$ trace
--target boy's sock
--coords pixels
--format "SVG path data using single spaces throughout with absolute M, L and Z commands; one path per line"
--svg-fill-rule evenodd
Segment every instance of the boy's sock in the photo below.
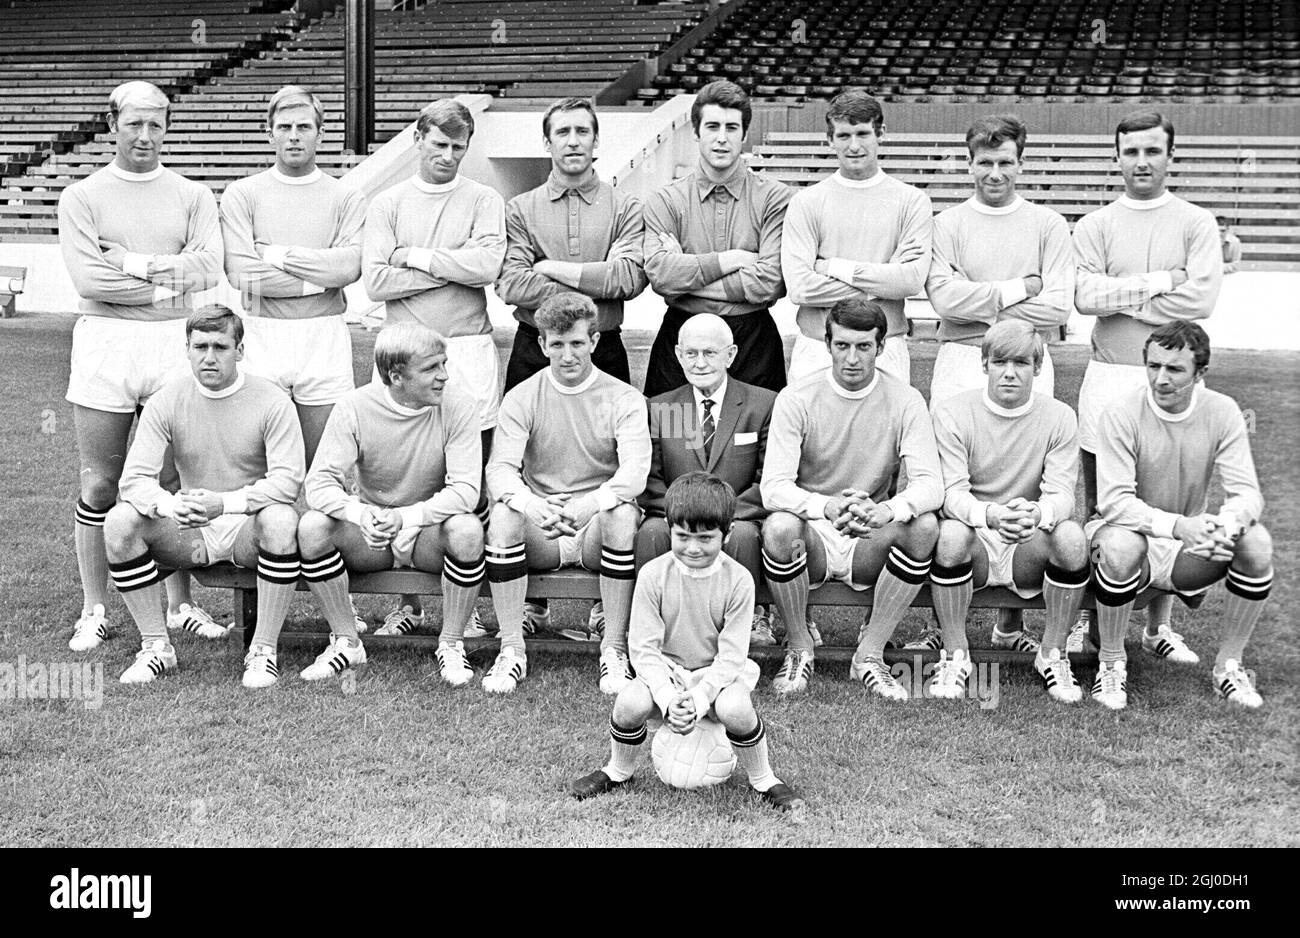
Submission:
M 641 744 L 645 741 L 647 733 L 645 724 L 631 728 L 620 727 L 611 716 L 610 724 L 611 744 L 611 753 L 610 762 L 602 769 L 613 782 L 621 782 L 631 778 L 634 773 Z
M 759 716 L 755 727 L 747 733 L 736 735 L 727 730 L 727 736 L 735 751 L 738 761 L 748 777 L 750 784 L 756 791 L 764 792 L 781 781 L 773 774 L 770 764 L 764 723 Z

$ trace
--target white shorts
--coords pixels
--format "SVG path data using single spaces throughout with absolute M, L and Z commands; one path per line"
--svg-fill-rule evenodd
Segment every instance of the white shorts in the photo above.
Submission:
M 492 335 L 481 335 L 446 338 L 448 386 L 455 387 L 475 401 L 481 416 L 480 430 L 494 429 L 497 424 L 500 404 L 502 398 L 499 359 Z M 380 382 L 377 367 L 372 369 L 371 382 Z
M 952 342 L 942 342 L 934 362 L 930 396 L 931 411 L 938 402 L 968 390 L 986 388 L 988 377 L 983 370 L 981 347 Z M 1043 360 L 1039 375 L 1034 378 L 1033 391 L 1050 397 L 1054 396 L 1054 368 L 1048 348 L 1045 343 Z
M 556 540 L 560 555 L 560 567 L 581 565 L 583 550 L 583 541 L 586 534 L 596 522 L 599 513 L 590 519 L 587 524 L 577 530 L 573 536 L 560 536 Z
M 1087 365 L 1078 398 L 1078 423 L 1080 448 L 1090 453 L 1096 453 L 1099 440 L 1098 435 L 1102 415 L 1120 398 L 1129 395 L 1134 389 L 1148 386 L 1144 366 L 1106 363 L 1090 360 Z
M 1143 588 L 1150 587 L 1167 592 L 1174 592 L 1186 596 L 1198 595 L 1207 591 L 1210 585 L 1194 589 L 1176 589 L 1172 581 L 1172 577 L 1176 560 L 1184 545 L 1179 539 L 1154 537 L 1147 535 L 1147 561 L 1149 569 L 1149 578 Z M 1087 540 L 1090 546 L 1096 533 L 1106 522 L 1102 519 L 1094 518 L 1085 524 L 1084 529 Z
M 307 406 L 332 405 L 354 388 L 352 347 L 348 328 L 339 314 L 306 319 L 290 320 L 245 316 L 245 356 L 242 364 L 246 372 L 272 381 L 288 393 L 295 403 Z
M 239 515 L 220 515 L 198 529 L 204 542 L 209 564 L 233 562 L 235 544 L 244 525 L 253 522 L 253 516 Z
M 154 321 L 125 320 L 99 316 L 81 316 L 74 326 L 67 400 L 76 405 L 110 413 L 132 413 L 168 380 L 191 371 L 186 350 L 185 319 Z
M 815 589 L 831 579 L 835 579 L 845 583 L 854 590 L 861 591 L 871 588 L 874 584 L 857 584 L 852 579 L 852 564 L 854 551 L 860 539 L 843 533 L 836 529 L 831 521 L 825 518 L 806 521 L 807 525 L 817 533 L 823 545 L 826 558 L 826 576 L 821 582 L 813 584 L 810 580 L 810 588 Z
M 799 332 L 795 337 L 786 381 L 791 384 L 810 374 L 831 367 L 831 357 L 824 341 L 814 340 Z M 910 385 L 910 356 L 905 336 L 887 337 L 883 351 L 876 358 L 876 368 Z
M 1042 585 L 1021 589 L 1015 582 L 1013 572 L 1014 555 L 1019 545 L 1006 543 L 993 530 L 986 528 L 974 528 L 975 533 L 985 550 L 988 560 L 988 579 L 982 588 L 991 587 L 1005 587 L 1023 598 L 1032 598 L 1042 593 Z
M 417 539 L 426 528 L 419 525 L 412 525 L 401 528 L 390 543 L 389 548 L 394 556 L 393 569 L 399 569 L 406 567 L 413 567 L 413 554 Z

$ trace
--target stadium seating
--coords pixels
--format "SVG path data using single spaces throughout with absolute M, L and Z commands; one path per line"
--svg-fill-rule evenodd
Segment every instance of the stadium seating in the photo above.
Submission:
M 1180 136 L 1169 182 L 1171 190 L 1225 218 L 1242 241 L 1244 265 L 1250 269 L 1295 269 L 1300 260 L 1300 137 L 1251 137 L 1235 138 Z M 1073 224 L 1080 216 L 1113 200 L 1124 184 L 1113 159 L 1114 145 L 1112 136 L 1036 135 L 1031 138 L 1016 189 L 1027 198 L 1058 210 Z M 971 196 L 964 137 L 959 134 L 888 134 L 880 148 L 882 167 L 896 178 L 925 189 L 937 213 Z M 770 133 L 754 151 L 750 165 L 794 186 L 808 185 L 836 170 L 836 160 L 822 133 Z
M 1286 0 L 1091 0 L 1075 4 L 1044 3 L 1040 0 L 988 0 L 974 5 L 958 0 L 815 0 L 793 6 L 783 0 L 736 0 L 744 4 L 723 25 L 638 95 L 647 102 L 694 90 L 716 77 L 732 78 L 757 98 L 792 102 L 831 97 L 847 86 L 865 86 L 884 99 L 921 102 L 1039 100 L 1059 102 L 1160 100 L 1182 102 L 1295 100 L 1300 94 L 1300 20 L 1296 5 Z
M 147 0 L 123 19 L 108 0 L 16 0 L 18 7 L 1 11 L 0 90 L 0 239 L 53 240 L 56 235 L 55 205 L 62 188 L 108 162 L 114 149 L 101 115 L 109 89 L 130 77 L 152 80 L 173 95 L 173 117 L 165 145 L 164 164 L 221 192 L 229 182 L 268 166 L 272 157 L 265 138 L 265 102 L 284 84 L 300 84 L 315 90 L 326 108 L 327 126 L 332 129 L 317 154 L 321 168 L 337 176 L 364 157 L 343 150 L 343 24 L 341 5 L 310 25 L 285 10 L 291 0 Z M 545 2 L 446 0 L 410 11 L 382 11 L 376 14 L 376 144 L 390 139 L 428 100 L 471 91 L 509 97 L 512 108 L 571 94 L 590 96 L 620 77 L 634 62 L 654 54 L 707 12 L 705 3 L 639 5 L 633 0 L 549 0 Z M 198 17 L 205 23 L 207 46 L 191 43 Z

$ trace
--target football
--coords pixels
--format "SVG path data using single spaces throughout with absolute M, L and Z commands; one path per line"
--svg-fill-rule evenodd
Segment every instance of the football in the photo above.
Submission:
M 700 720 L 693 731 L 685 735 L 674 733 L 666 723 L 656 733 L 652 742 L 652 759 L 656 772 L 665 783 L 673 787 L 690 790 L 720 784 L 729 778 L 736 763 L 736 759 L 722 723 L 707 717 Z

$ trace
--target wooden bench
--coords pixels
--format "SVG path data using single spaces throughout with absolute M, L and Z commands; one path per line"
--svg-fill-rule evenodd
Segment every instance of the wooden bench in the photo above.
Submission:
M 195 579 L 206 587 L 232 589 L 233 628 L 241 630 L 244 648 L 249 646 L 256 626 L 257 610 L 256 572 L 225 563 L 190 570 Z M 439 575 L 406 569 L 348 575 L 351 594 L 369 594 L 438 596 L 442 593 Z M 600 600 L 598 576 L 585 570 L 567 569 L 553 572 L 530 574 L 527 595 L 557 600 Z M 871 607 L 874 590 L 859 592 L 837 581 L 810 592 L 811 606 L 858 607 L 865 611 Z M 1041 597 L 1027 600 L 1004 588 L 991 588 L 975 592 L 971 609 L 1044 609 Z M 529 638 L 529 650 L 597 652 L 597 642 Z M 971 651 L 972 660 L 1029 663 L 1033 657 L 1028 653 L 977 647 Z M 365 641 L 412 647 L 434 644 L 437 637 L 426 632 L 397 637 L 367 635 Z M 284 645 L 321 644 L 325 638 L 322 632 L 282 631 L 280 638 Z M 854 649 L 852 645 L 825 645 L 818 649 L 818 656 L 833 661 L 847 661 Z M 916 655 L 934 661 L 936 653 L 899 649 L 887 650 L 887 660 L 912 660 Z M 751 647 L 751 657 L 766 659 L 782 657 L 785 651 L 781 646 Z M 912 604 L 913 608 L 933 608 L 928 582 Z M 1160 591 L 1148 589 L 1138 596 L 1135 608 L 1144 608 Z M 471 650 L 495 644 L 496 638 L 466 640 L 467 648 Z M 757 602 L 770 605 L 772 598 L 765 584 L 758 585 Z M 1076 663 L 1095 663 L 1095 654 L 1073 654 L 1070 659 Z M 1090 589 L 1082 607 L 1096 608 Z M 481 596 L 491 596 L 486 580 L 482 587 Z M 298 591 L 308 591 L 307 583 L 299 581 Z

